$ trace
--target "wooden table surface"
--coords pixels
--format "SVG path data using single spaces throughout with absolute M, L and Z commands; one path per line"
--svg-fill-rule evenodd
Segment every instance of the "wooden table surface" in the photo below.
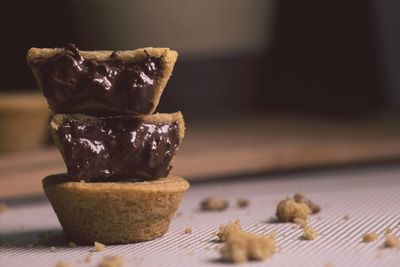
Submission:
M 287 117 L 278 117 L 245 118 L 188 124 L 186 137 L 175 160 L 172 173 L 182 176 L 190 180 L 203 179 L 211 179 L 217 177 L 243 174 L 247 173 L 266 172 L 320 166 L 400 159 L 400 128 L 394 120 L 386 121 L 374 120 L 339 122 L 316 119 L 310 119 Z M 42 194 L 41 179 L 50 174 L 65 172 L 66 168 L 57 150 L 52 147 L 28 152 L 0 155 L 0 198 L 12 197 L 37 194 Z

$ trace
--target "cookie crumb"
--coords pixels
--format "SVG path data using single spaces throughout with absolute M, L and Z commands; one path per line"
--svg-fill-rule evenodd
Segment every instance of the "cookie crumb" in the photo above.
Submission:
M 50 250 L 51 252 L 55 252 L 56 251 L 56 247 L 52 246 L 51 245 Z
M 191 227 L 187 227 L 186 229 L 185 227 L 184 233 L 187 234 L 192 234 L 192 228 Z
M 237 219 L 233 221 L 231 221 L 227 224 L 224 224 L 220 225 L 219 230 L 219 231 L 217 234 L 217 235 L 220 240 L 220 241 L 225 242 L 229 237 L 232 233 L 236 232 L 241 231 L 240 219 Z
M 367 232 L 369 233 L 365 233 L 362 237 L 363 242 L 367 242 L 365 243 L 371 242 L 377 240 L 378 236 L 376 233 L 377 232 Z
M 391 234 L 392 233 L 392 229 L 389 227 L 388 226 L 385 230 L 385 234 Z
M 70 241 L 69 243 L 69 247 L 72 248 L 76 248 L 77 246 L 75 242 Z
M 304 228 L 307 227 L 308 224 L 307 221 L 301 218 L 294 218 L 293 222 L 299 226 L 300 228 Z
M 98 267 L 122 267 L 123 265 L 123 258 L 120 256 L 105 256 L 107 257 L 103 257 L 102 261 L 99 263 Z
M 399 248 L 400 246 L 400 241 L 391 234 L 388 234 L 386 237 L 386 238 L 384 242 L 384 247 L 389 248 Z
M 345 214 L 343 218 L 346 222 L 347 221 L 350 219 L 350 215 L 349 214 Z
M 0 213 L 2 213 L 8 210 L 8 207 L 6 203 L 0 203 Z
M 85 263 L 89 263 L 91 260 L 93 253 L 94 252 L 89 252 L 86 256 L 84 260 Z
M 308 200 L 304 194 L 305 193 L 296 193 L 293 198 L 297 203 L 304 203 L 309 206 L 310 209 L 312 214 L 316 214 L 316 213 L 320 212 L 321 209 L 320 206 L 309 199 Z
M 95 251 L 97 251 L 97 252 L 105 250 L 106 246 L 103 244 L 99 242 L 95 241 L 94 244 Z
M 277 235 L 276 231 L 272 231 L 268 236 L 270 236 L 268 237 L 275 240 Z
M 280 201 L 277 207 L 276 214 L 279 220 L 283 222 L 293 222 L 295 218 L 299 218 L 307 221 L 308 217 L 308 216 L 311 212 L 311 210 L 308 205 L 302 202 L 297 202 L 292 198 L 287 197 L 289 198 L 283 199 L 285 200 Z
M 205 199 L 200 203 L 201 209 L 201 210 L 206 211 L 220 211 L 225 210 L 228 206 L 228 202 L 225 200 L 221 198 L 217 197 L 209 197 Z
M 58 261 L 54 267 L 72 267 L 74 266 L 70 264 L 65 262 L 59 261 L 59 263 Z
M 318 235 L 315 229 L 312 228 L 308 226 L 305 226 L 303 229 L 303 233 L 301 237 L 304 240 L 312 240 L 316 239 Z
M 263 260 L 272 255 L 275 251 L 275 240 L 265 236 L 260 236 L 242 231 L 236 231 L 229 236 L 226 243 L 223 246 L 220 251 L 223 260 L 227 262 L 231 262 L 236 263 L 245 262 L 251 260 L 259 261 Z
M 239 198 L 237 201 L 237 206 L 240 208 L 244 208 L 248 207 L 250 202 L 249 201 L 248 199 L 243 198 Z

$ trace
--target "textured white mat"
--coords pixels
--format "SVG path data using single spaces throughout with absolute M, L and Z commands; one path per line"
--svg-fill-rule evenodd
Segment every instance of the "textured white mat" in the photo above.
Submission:
M 350 170 L 269 176 L 264 179 L 244 179 L 240 181 L 194 184 L 188 192 L 180 208 L 181 216 L 174 218 L 170 230 L 165 237 L 152 241 L 128 245 L 108 246 L 103 252 L 95 252 L 89 264 L 83 261 L 93 247 L 85 246 L 69 248 L 66 240 L 60 238 L 61 228 L 53 211 L 48 202 L 15 207 L 0 215 L 0 267 L 31 266 L 53 266 L 60 260 L 75 266 L 96 266 L 105 255 L 119 255 L 124 257 L 124 266 L 228 266 L 220 261 L 217 249 L 221 246 L 210 233 L 217 231 L 219 224 L 239 218 L 244 229 L 256 233 L 269 233 L 274 230 L 277 232 L 277 243 L 280 249 L 273 257 L 263 262 L 252 262 L 241 266 L 400 266 L 400 250 L 382 248 L 385 227 L 392 227 L 395 236 L 400 237 L 400 167 L 381 167 Z M 272 219 L 278 201 L 296 192 L 303 192 L 314 201 L 322 206 L 322 212 L 312 217 L 309 223 L 321 234 L 317 240 L 309 241 L 300 241 L 301 230 L 292 229 L 292 224 L 275 223 Z M 214 195 L 229 198 L 231 206 L 225 211 L 204 213 L 198 210 L 198 204 L 203 198 Z M 376 231 L 379 235 L 379 240 L 367 244 L 361 242 L 362 235 L 368 231 Z M 252 201 L 247 209 L 238 209 L 235 202 L 238 197 L 244 197 Z M 46 246 L 41 243 L 40 234 L 50 230 L 54 236 Z M 193 227 L 193 234 L 184 234 L 185 227 Z M 343 219 L 345 214 L 351 215 L 348 221 Z M 56 250 L 52 252 L 49 246 L 55 246 Z M 34 244 L 34 248 L 28 248 L 29 244 Z

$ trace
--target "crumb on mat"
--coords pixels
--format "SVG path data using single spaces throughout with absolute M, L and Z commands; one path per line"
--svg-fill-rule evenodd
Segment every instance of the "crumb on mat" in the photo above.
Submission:
M 201 209 L 201 210 L 206 211 L 220 211 L 225 210 L 228 206 L 228 202 L 225 200 L 221 198 L 217 197 L 209 197 L 205 199 L 200 203 Z
M 275 250 L 275 240 L 266 236 L 260 236 L 242 231 L 236 231 L 230 235 L 226 242 L 221 249 L 220 252 L 223 260 L 227 262 L 231 262 L 236 263 L 245 262 L 251 260 L 259 261 L 263 260 L 267 258 L 273 254 Z
M 84 259 L 85 264 L 86 263 L 89 263 L 91 260 L 93 253 L 92 251 L 88 253 Z
M 65 262 L 59 261 L 59 263 L 58 261 L 54 267 L 72 267 L 74 266 L 70 264 Z
M 389 248 L 400 248 L 400 241 L 395 237 L 391 234 L 388 234 L 386 237 L 386 238 L 384 242 L 384 247 Z
M 237 206 L 240 208 L 245 208 L 249 206 L 249 202 L 250 203 L 248 199 L 243 198 L 239 198 L 238 200 L 237 198 Z
M 94 244 L 95 251 L 103 251 L 106 247 L 105 245 L 99 242 L 95 241 Z
M 219 231 L 217 234 L 217 235 L 220 240 L 220 241 L 225 242 L 229 237 L 232 233 L 236 232 L 241 231 L 240 219 L 237 219 L 233 221 L 228 222 L 230 223 L 220 225 L 219 230 Z
M 367 242 L 365 243 L 371 242 L 377 240 L 378 236 L 376 232 L 367 232 L 369 233 L 365 233 L 362 237 L 363 242 Z
M 309 206 L 310 209 L 312 214 L 316 214 L 316 213 L 320 212 L 321 209 L 320 206 L 309 199 L 303 194 L 305 193 L 296 193 L 293 198 L 297 203 L 304 203 Z
M 193 230 L 192 229 L 191 227 L 187 227 L 186 229 L 185 227 L 184 233 L 187 234 L 191 234 Z
M 392 233 L 392 228 L 388 227 L 385 229 L 385 234 L 389 234 Z
M 308 224 L 307 221 L 301 218 L 294 218 L 293 222 L 299 226 L 300 228 L 304 228 L 307 227 Z
M 292 198 L 287 197 L 289 198 L 283 199 L 285 200 L 280 201 L 277 207 L 276 214 L 279 220 L 283 222 L 293 222 L 295 218 L 299 218 L 307 221 L 308 217 L 308 216 L 311 212 L 311 210 L 308 205 L 302 202 L 297 202 Z
M 314 229 L 309 226 L 305 226 L 303 229 L 303 233 L 301 237 L 304 240 L 312 240 L 316 239 L 318 235 L 315 229 Z
M 105 256 L 99 264 L 98 266 L 101 267 L 122 267 L 123 265 L 123 258 L 120 256 Z

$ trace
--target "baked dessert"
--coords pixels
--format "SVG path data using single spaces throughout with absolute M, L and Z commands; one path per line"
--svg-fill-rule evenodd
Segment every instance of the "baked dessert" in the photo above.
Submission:
M 74 45 L 68 44 L 63 48 L 47 49 L 32 48 L 28 51 L 27 60 L 32 69 L 38 84 L 47 100 L 50 108 L 56 113 L 49 124 L 53 139 L 64 159 L 68 173 L 48 176 L 43 181 L 43 188 L 57 215 L 66 235 L 70 240 L 82 243 L 103 244 L 127 243 L 150 240 L 162 236 L 168 229 L 171 220 L 189 184 L 182 177 L 168 176 L 173 158 L 185 134 L 184 118 L 180 112 L 169 114 L 153 114 L 176 61 L 177 53 L 167 48 L 144 48 L 131 51 L 79 51 Z
M 96 241 L 106 244 L 127 243 L 150 240 L 162 236 L 168 229 L 171 219 L 181 200 L 184 192 L 188 189 L 189 185 L 187 181 L 180 177 L 172 176 L 150 181 L 136 182 L 107 182 L 89 183 L 72 181 L 65 173 L 46 177 L 43 181 L 43 188 L 54 209 L 66 235 L 72 241 L 91 244 Z
M 143 48 L 130 51 L 80 51 L 74 44 L 68 44 L 63 48 L 32 48 L 28 50 L 27 59 L 39 86 L 47 100 L 50 107 L 54 113 L 81 113 L 95 115 L 126 114 L 150 114 L 155 111 L 163 91 L 171 74 L 177 58 L 177 52 L 166 48 Z
M 59 114 L 54 115 L 50 123 L 50 127 L 53 139 L 62 155 L 68 170 L 68 174 L 74 181 L 97 181 L 144 180 L 155 179 L 167 176 L 171 168 L 171 163 L 180 143 L 184 137 L 185 129 L 183 117 L 180 112 L 169 114 L 160 114 L 133 116 L 92 117 L 80 114 L 65 115 Z

